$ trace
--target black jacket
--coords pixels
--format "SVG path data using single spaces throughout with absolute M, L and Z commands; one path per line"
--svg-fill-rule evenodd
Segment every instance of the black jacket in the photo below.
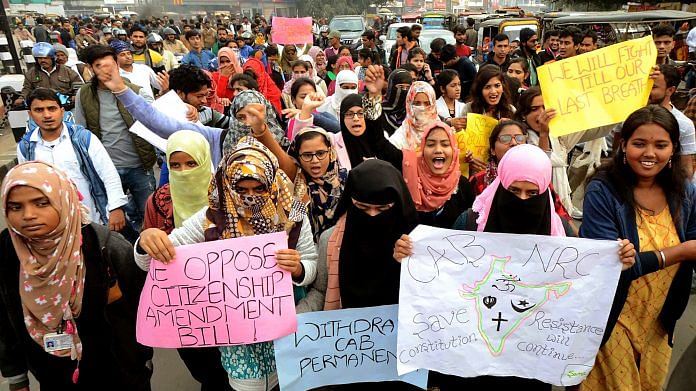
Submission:
M 540 61 L 542 65 L 548 62 L 557 60 L 556 59 L 556 57 L 551 52 L 547 50 L 542 50 L 538 55 L 540 59 Z
M 146 276 L 134 263 L 132 246 L 121 236 L 100 225 L 91 224 L 82 227 L 83 241 L 82 248 L 86 271 L 84 291 L 81 314 L 76 318 L 77 328 L 83 345 L 78 384 L 73 384 L 71 379 L 77 363 L 68 357 L 58 357 L 48 354 L 29 335 L 23 320 L 23 314 L 19 292 L 19 262 L 7 228 L 0 235 L 0 336 L 0 369 L 4 378 L 24 374 L 29 370 L 39 382 L 42 390 L 112 390 L 145 391 L 150 390 L 149 373 L 144 363 L 152 357 L 152 350 L 137 343 L 135 339 L 135 323 L 139 298 Z M 107 305 L 109 288 L 117 281 L 123 297 Z
M 502 65 L 495 62 L 494 60 L 495 54 L 491 51 L 488 55 L 486 61 L 484 65 L 492 64 L 493 65 L 499 66 L 504 73 L 506 73 L 509 65 L 510 60 L 510 56 L 508 55 L 505 60 L 505 61 Z
M 537 74 L 536 69 L 543 64 L 539 55 L 535 52 L 530 55 L 521 47 L 516 51 L 512 54 L 512 58 L 524 58 L 533 69 L 530 69 L 530 76 L 525 80 L 526 84 L 530 86 L 532 85 L 531 81 L 531 77 L 532 73 Z M 531 60 L 531 65 L 530 62 L 530 58 Z
M 445 68 L 444 64 L 431 53 L 429 53 L 425 61 L 429 66 L 432 72 L 432 75 L 435 79 Z

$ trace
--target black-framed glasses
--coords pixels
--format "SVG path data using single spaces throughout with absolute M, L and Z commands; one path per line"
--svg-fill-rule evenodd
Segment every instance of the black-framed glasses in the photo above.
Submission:
M 344 114 L 344 118 L 347 119 L 353 119 L 357 118 L 359 119 L 364 117 L 364 112 L 351 112 L 349 111 Z
M 528 136 L 521 134 L 517 134 L 519 135 L 502 135 L 498 136 L 498 141 L 502 143 L 503 144 L 510 144 L 513 138 L 514 138 L 517 144 L 522 144 L 526 143 L 527 137 Z
M 299 156 L 302 161 L 307 162 L 311 162 L 315 156 L 319 161 L 323 160 L 328 156 L 329 152 L 328 150 L 318 150 L 320 151 L 313 152 L 309 152 L 301 153 Z

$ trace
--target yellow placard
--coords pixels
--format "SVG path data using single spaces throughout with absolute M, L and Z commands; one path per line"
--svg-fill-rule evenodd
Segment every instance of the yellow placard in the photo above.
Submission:
M 652 85 L 652 80 L 648 78 L 652 67 L 656 62 L 657 50 L 651 36 L 619 43 L 594 51 L 545 65 L 537 69 L 538 76 L 546 109 L 554 108 L 558 115 L 549 123 L 551 135 L 556 137 L 589 129 L 621 122 L 634 111 L 646 105 Z
M 460 170 L 464 176 L 469 177 L 469 165 L 464 160 L 467 151 L 471 151 L 473 157 L 485 162 L 488 160 L 490 151 L 489 137 L 493 129 L 499 122 L 494 118 L 478 114 L 471 113 L 467 113 L 467 122 L 466 129 L 455 134 L 456 139 L 460 150 Z

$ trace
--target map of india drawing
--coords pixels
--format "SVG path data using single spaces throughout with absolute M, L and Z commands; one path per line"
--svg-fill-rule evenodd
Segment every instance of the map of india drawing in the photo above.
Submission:
M 471 287 L 464 285 L 460 290 L 461 297 L 468 300 L 475 300 L 475 306 L 478 319 L 478 329 L 491 354 L 500 355 L 504 349 L 506 340 L 522 323 L 551 299 L 558 299 L 567 293 L 571 286 L 570 282 L 535 285 L 524 283 L 519 277 L 505 272 L 505 265 L 510 261 L 510 257 L 491 256 L 493 259 L 488 272 L 482 280 L 478 281 Z

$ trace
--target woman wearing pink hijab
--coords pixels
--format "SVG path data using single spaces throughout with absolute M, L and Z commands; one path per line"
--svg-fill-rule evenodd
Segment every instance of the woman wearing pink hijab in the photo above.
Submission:
M 472 210 L 476 217 L 476 231 L 524 234 L 533 234 L 557 236 L 567 236 L 563 221 L 555 210 L 553 198 L 549 188 L 552 176 L 551 162 L 546 153 L 536 146 L 528 144 L 523 144 L 512 148 L 503 156 L 498 166 L 498 176 L 476 199 L 473 204 Z M 466 219 L 466 215 L 462 215 L 459 222 Z M 472 222 L 467 222 L 470 227 Z
M 405 103 L 406 109 L 406 116 L 400 127 L 395 130 L 393 134 L 389 137 L 389 141 L 398 148 L 416 150 L 420 144 L 424 129 L 435 121 L 439 119 L 437 112 L 435 91 L 430 84 L 420 81 L 416 81 L 411 86 L 408 91 Z
M 210 74 L 213 85 L 214 97 L 211 102 L 211 106 L 215 111 L 223 112 L 224 108 L 230 105 L 234 95 L 234 91 L 229 84 L 229 79 L 236 74 L 242 73 L 242 67 L 235 52 L 231 48 L 223 47 L 218 52 L 217 57 L 219 70 Z
M 317 76 L 323 79 L 326 75 L 327 71 L 327 59 L 323 51 L 320 47 L 314 46 L 307 52 L 312 58 L 316 67 L 316 72 Z

